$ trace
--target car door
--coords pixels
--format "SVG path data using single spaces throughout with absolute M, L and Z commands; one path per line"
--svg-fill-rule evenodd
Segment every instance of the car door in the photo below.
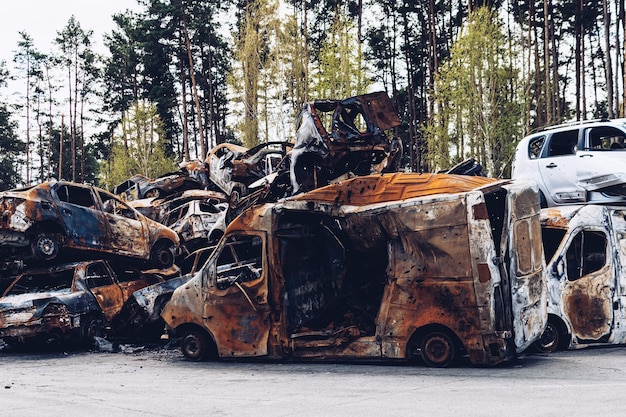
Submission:
M 87 266 L 85 274 L 85 281 L 88 288 L 95 297 L 97 302 L 101 309 L 107 321 L 110 321 L 114 316 L 118 314 L 121 309 L 124 302 L 124 298 L 123 293 L 113 276 L 111 271 L 104 262 L 96 262 Z
M 125 203 L 117 199 L 112 195 L 101 191 L 98 193 L 102 204 L 102 215 L 108 226 L 110 233 L 107 249 L 116 251 L 117 253 L 147 259 L 150 254 L 150 247 L 147 234 L 145 232 L 145 227 L 139 215 Z
M 586 201 L 586 193 L 582 188 L 577 185 L 577 165 L 580 159 L 576 154 L 579 130 L 573 129 L 565 131 L 552 133 L 548 138 L 548 142 L 544 147 L 541 158 L 537 160 L 538 166 L 542 181 L 551 199 L 558 204 L 563 204 Z
M 109 244 L 109 234 L 108 223 L 105 219 L 91 188 L 89 187 L 61 182 L 53 189 L 53 196 L 55 197 L 61 218 L 65 226 L 66 234 L 69 240 L 68 245 L 80 249 L 101 249 L 106 248 Z
M 270 324 L 270 310 L 268 302 L 268 278 L 267 265 L 264 254 L 265 237 L 259 235 L 238 234 L 229 236 L 217 250 L 219 251 L 213 258 L 216 262 L 210 266 L 212 279 L 205 297 L 203 319 L 215 338 L 220 355 L 224 357 L 243 357 L 267 355 Z
M 607 230 L 595 227 L 584 227 L 571 234 L 559 257 L 553 260 L 554 264 L 549 268 L 549 274 L 561 276 L 561 297 L 563 313 L 570 325 L 573 340 L 578 343 L 606 342 L 611 335 L 614 322 L 613 300 L 616 289 L 614 262 L 610 254 Z

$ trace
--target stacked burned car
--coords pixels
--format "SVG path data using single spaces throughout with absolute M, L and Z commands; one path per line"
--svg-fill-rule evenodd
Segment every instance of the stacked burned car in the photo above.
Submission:
M 53 180 L 30 187 L 0 193 L 0 252 L 2 258 L 4 297 L 0 299 L 0 335 L 6 343 L 17 344 L 29 342 L 56 342 L 76 340 L 86 341 L 101 334 L 135 291 L 181 273 L 174 263 L 179 251 L 180 239 L 175 231 L 146 217 L 112 194 L 89 185 Z M 137 272 L 148 268 L 157 268 L 159 272 Z
M 63 342 L 81 342 L 88 345 L 92 343 L 94 337 L 102 335 L 104 330 L 119 313 L 124 304 L 135 291 L 164 280 L 161 274 L 120 270 L 116 273 L 109 262 L 102 260 L 69 263 L 46 268 L 32 268 L 20 274 L 4 293 L 0 301 L 0 337 L 8 344 L 17 346 L 32 342 L 54 345 Z
M 6 263 L 12 260 L 43 261 L 52 261 L 60 257 L 65 252 L 90 254 L 97 257 L 122 257 L 145 263 L 158 268 L 167 268 L 173 265 L 179 244 L 179 237 L 170 229 L 144 216 L 110 193 L 89 185 L 54 180 L 27 188 L 3 192 L 0 196 L 0 250 Z

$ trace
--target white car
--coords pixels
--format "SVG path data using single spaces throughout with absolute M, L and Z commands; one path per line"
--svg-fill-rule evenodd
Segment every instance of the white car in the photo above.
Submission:
M 512 179 L 531 179 L 538 183 L 541 193 L 541 201 L 542 207 L 581 203 L 626 203 L 626 151 L 624 147 L 626 136 L 626 119 L 601 120 L 577 122 L 545 128 L 522 139 L 516 148 L 512 171 Z

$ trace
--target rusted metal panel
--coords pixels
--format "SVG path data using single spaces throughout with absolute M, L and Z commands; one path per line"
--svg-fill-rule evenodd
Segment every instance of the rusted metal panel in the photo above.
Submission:
M 106 261 L 86 261 L 45 268 L 27 270 L 17 277 L 0 299 L 0 336 L 8 343 L 17 343 L 35 341 L 46 343 L 85 340 L 89 335 L 87 328 L 92 320 L 96 320 L 95 325 L 103 329 L 120 311 L 129 294 L 134 289 L 142 288 L 160 278 L 151 274 L 138 274 L 135 279 L 120 283 Z
M 154 255 L 153 249 L 172 252 L 169 261 L 173 260 L 179 241 L 175 232 L 164 226 L 145 217 L 108 192 L 88 185 L 53 180 L 27 189 L 6 191 L 0 194 L 0 254 L 5 262 L 18 259 L 28 263 L 32 261 L 53 261 L 64 249 L 72 249 L 152 261 L 160 267 L 170 267 L 158 263 L 163 259 Z
M 548 308 L 552 322 L 562 326 L 557 328 L 565 342 L 559 346 L 550 346 L 550 349 L 561 347 L 578 348 L 601 344 L 621 344 L 626 342 L 626 333 L 624 329 L 625 309 L 623 301 L 625 269 L 623 245 L 626 228 L 624 217 L 626 210 L 620 207 L 586 205 L 582 206 L 566 206 L 541 210 L 542 225 L 545 229 L 544 244 L 553 247 L 554 254 L 547 267 L 548 279 Z
M 498 181 L 490 178 L 432 174 L 398 173 L 378 176 L 371 176 L 361 177 L 311 191 L 304 195 L 296 196 L 293 200 L 301 200 L 331 203 L 338 205 L 364 205 L 396 201 L 441 194 L 457 194 L 469 191 Z
M 510 182 L 474 177 L 404 174 L 360 177 L 282 201 L 251 208 L 235 219 L 226 230 L 226 235 L 202 271 L 175 292 L 162 314 L 170 331 L 183 332 L 196 324 L 208 332 L 220 356 L 269 356 L 273 357 L 409 359 L 420 352 L 427 337 L 449 337 L 467 352 L 473 363 L 494 364 L 514 357 L 519 347 L 514 343 L 532 341 L 542 322 L 531 321 L 531 331 L 519 336 L 514 334 L 512 309 L 515 302 L 529 318 L 545 314 L 534 298 L 546 293 L 542 262 L 536 262 L 535 256 L 543 257 L 540 244 L 522 256 L 519 264 L 531 264 L 529 272 L 523 268 L 517 282 L 510 281 L 511 266 L 507 262 L 511 250 L 509 238 L 519 234 L 521 241 L 538 241 L 538 199 L 535 189 L 526 194 L 523 186 L 509 190 Z M 256 235 L 263 235 L 263 272 L 255 278 L 220 287 L 220 265 L 224 264 L 227 242 L 237 243 Z M 512 219 L 509 204 L 523 203 L 526 195 L 536 197 L 527 201 L 537 207 L 519 207 Z M 516 300 L 511 299 L 513 282 Z M 519 198 L 506 198 L 510 192 Z M 524 291 L 532 296 L 522 297 Z

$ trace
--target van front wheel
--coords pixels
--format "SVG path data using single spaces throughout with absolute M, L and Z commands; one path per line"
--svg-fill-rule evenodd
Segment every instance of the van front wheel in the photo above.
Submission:
M 193 329 L 195 330 L 189 330 L 184 333 L 181 347 L 183 355 L 188 359 L 194 361 L 201 361 L 207 357 L 210 346 L 210 342 L 207 335 L 202 332 L 203 331 Z
M 536 350 L 541 353 L 550 353 L 555 351 L 561 346 L 563 337 L 560 330 L 559 326 L 555 324 L 552 320 L 549 320 L 544 331 L 538 340 L 533 344 Z
M 421 347 L 421 356 L 426 365 L 433 367 L 447 367 L 454 362 L 456 351 L 456 347 L 452 338 L 444 332 L 436 331 L 427 334 L 423 337 Z

